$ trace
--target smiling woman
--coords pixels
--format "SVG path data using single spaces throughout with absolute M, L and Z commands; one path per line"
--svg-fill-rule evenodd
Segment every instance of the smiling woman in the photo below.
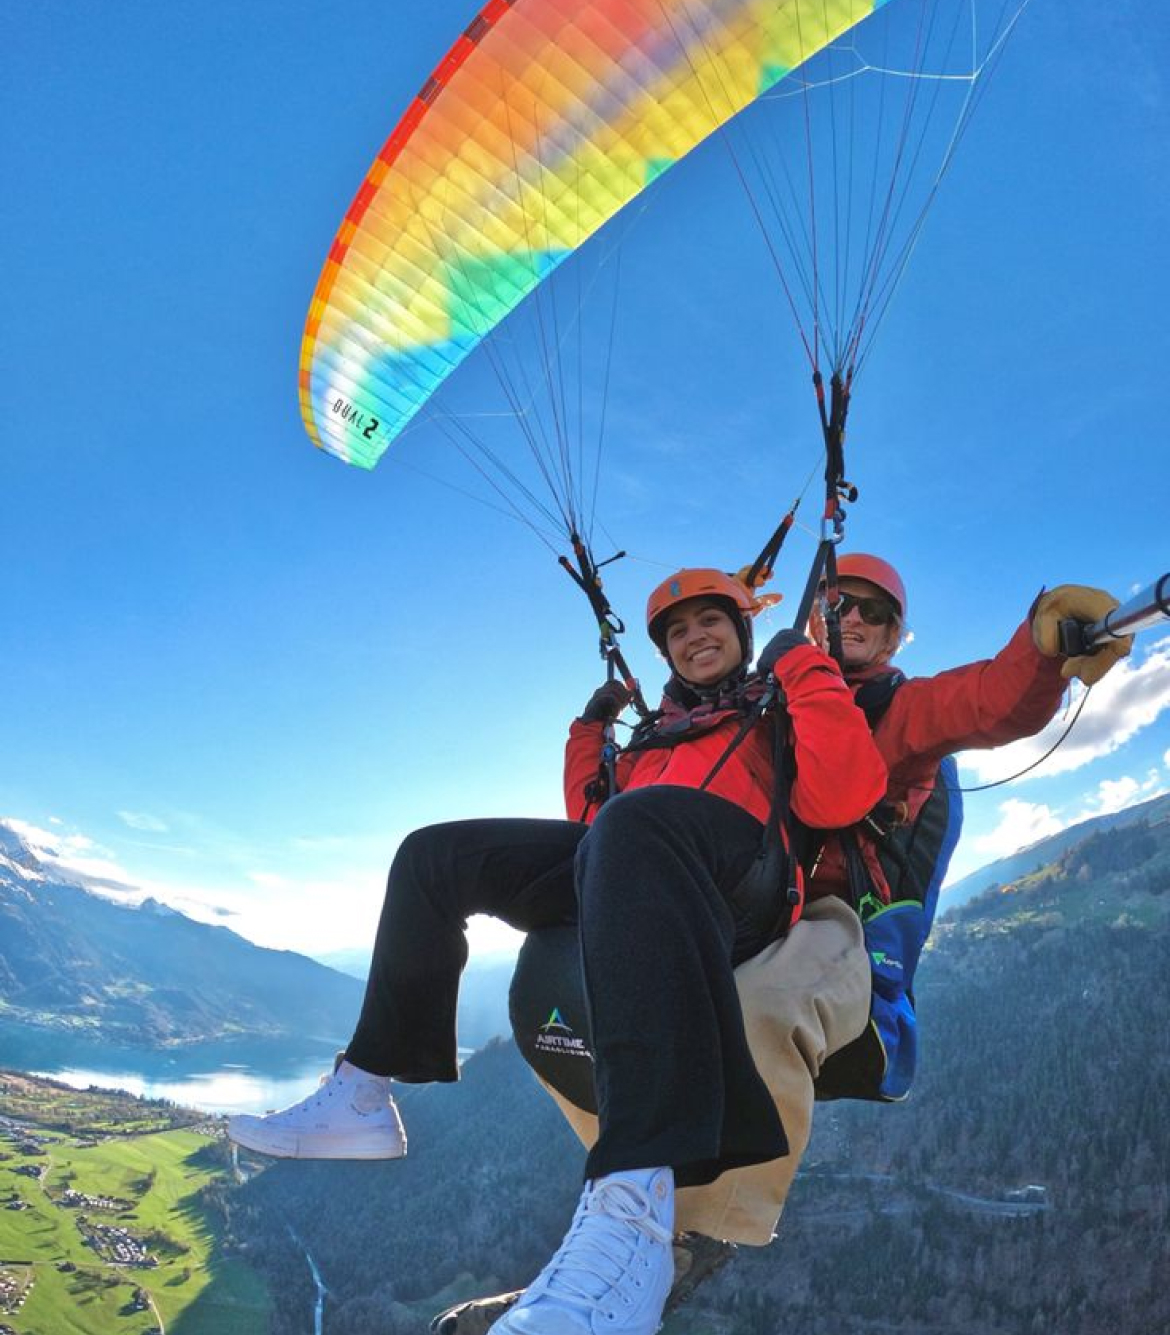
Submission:
M 341 216 L 395 121 L 481 6 L 473 0 L 400 7 L 373 0 L 305 6 L 211 0 L 199 7 L 81 6 L 24 6 L 5 34 L 6 197 L 0 227 L 11 310 L 0 337 L 11 384 L 3 463 L 2 604 L 13 642 L 0 670 L 7 709 L 0 810 L 50 830 L 53 815 L 112 851 L 129 880 L 257 904 L 242 930 L 301 949 L 361 942 L 376 916 L 385 861 L 407 828 L 475 808 L 556 815 L 560 719 L 594 685 L 575 592 L 563 597 L 526 530 L 403 471 L 357 476 L 308 447 L 295 401 L 297 348 L 314 281 Z M 1149 576 L 1149 526 L 1114 524 L 1106 540 L 1044 517 L 1080 513 L 1089 487 L 1104 513 L 1133 514 L 1133 479 L 1149 475 L 1149 389 L 1164 373 L 1168 266 L 1159 263 L 1170 201 L 1157 171 L 1170 131 L 1159 27 L 1126 22 L 1118 5 L 1030 5 L 968 135 L 871 360 L 849 443 L 863 500 L 853 519 L 858 543 L 895 552 L 914 578 L 916 622 L 945 631 L 914 646 L 915 672 L 979 656 L 979 627 L 1000 623 L 1058 567 L 1120 591 Z M 720 136 L 650 186 L 657 198 L 621 247 L 621 295 L 601 499 L 618 543 L 662 566 L 615 566 L 607 583 L 619 609 L 691 555 L 736 567 L 735 535 L 762 527 L 813 463 L 799 351 L 762 273 L 768 262 Z M 1161 766 L 1167 738 L 1147 725 L 1123 752 L 1071 751 L 1094 767 L 1030 782 L 1028 795 L 1070 819 L 1099 783 Z M 447 645 L 495 631 L 517 655 L 489 686 L 515 702 L 508 719 L 471 729 L 447 707 L 461 687 Z M 466 414 L 501 407 L 483 359 L 470 358 L 449 382 Z M 881 62 L 868 20 L 831 55 L 836 72 Z M 802 86 L 779 82 L 752 115 L 757 143 L 776 113 L 801 112 Z M 950 617 L 957 568 L 978 569 L 985 602 L 977 617 Z M 379 53 L 359 77 L 322 57 L 343 38 Z M 254 895 L 243 876 L 256 865 L 287 877 L 285 901 Z M 115 811 L 150 811 L 154 802 L 177 835 L 127 830 Z M 422 422 L 402 447 L 405 464 L 448 452 Z M 972 831 L 989 832 L 998 811 L 992 797 L 970 803 Z M 831 85 L 840 107 L 872 80 L 869 72 Z M 335 914 L 338 880 L 369 906 Z M 885 24 L 922 9 L 891 0 L 876 17 Z M 457 457 L 447 475 L 477 488 L 477 473 Z M 334 852 L 306 852 L 305 836 L 331 836 Z M 910 80 L 884 75 L 887 92 L 909 91 Z M 492 436 L 510 463 L 526 450 Z M 808 91 L 814 118 L 829 84 Z M 454 792 L 449 755 L 465 756 Z M 741 166 L 754 158 L 731 128 Z M 1085 721 L 1108 703 L 1098 687 Z
M 730 615 L 714 601 L 700 598 L 683 602 L 667 615 L 664 635 L 665 651 L 672 665 L 682 678 L 695 686 L 710 686 L 729 675 L 744 659 L 739 636 Z
M 648 634 L 678 675 L 697 686 L 713 686 L 750 660 L 752 647 L 752 617 L 767 603 L 748 590 L 743 582 L 711 567 L 681 571 L 661 583 L 649 596 L 646 613 Z
M 588 1153 L 581 1205 L 564 1245 L 497 1329 L 500 1335 L 552 1328 L 588 1332 L 599 1313 L 622 1313 L 616 1335 L 650 1335 L 658 1326 L 671 1284 L 676 1185 L 700 1187 L 749 1164 L 772 1166 L 790 1152 L 785 1126 L 797 1123 L 809 1083 L 803 1059 L 793 1046 L 783 1080 L 765 1083 L 749 1052 L 733 970 L 771 946 L 801 919 L 806 950 L 823 947 L 823 964 L 798 992 L 824 1033 L 811 1046 L 830 1051 L 851 1039 L 863 1025 L 865 961 L 857 919 L 838 901 L 802 917 L 804 876 L 794 822 L 828 828 L 857 821 L 878 800 L 887 778 L 864 720 L 832 659 L 793 630 L 772 639 L 764 674 L 750 672 L 751 617 L 761 605 L 745 584 L 715 569 L 678 570 L 649 595 L 646 626 L 673 669 L 659 709 L 645 716 L 616 756 L 612 725 L 632 693 L 611 676 L 571 725 L 565 767 L 566 820 L 497 819 L 451 823 L 415 831 L 400 848 L 391 869 L 362 1012 L 343 1061 L 322 1088 L 280 1113 L 232 1118 L 228 1134 L 250 1149 L 289 1158 L 398 1158 L 407 1144 L 390 1083 L 456 1080 L 456 996 L 467 956 L 466 921 L 473 912 L 489 913 L 527 932 L 564 925 L 577 937 L 586 978 L 600 1132 Z
M 308 446 L 294 401 L 298 336 L 328 242 L 385 136 L 453 44 L 491 53 L 472 0 L 398 6 L 370 0 L 305 5 L 207 0 L 199 7 L 21 6 L 3 42 L 6 204 L 0 218 L 11 319 L 0 330 L 11 393 L 6 409 L 0 597 L 8 633 L 0 674 L 6 708 L 0 806 L 51 830 L 54 814 L 113 850 L 130 879 L 199 890 L 250 911 L 229 919 L 243 933 L 302 949 L 371 942 L 387 862 L 406 830 L 462 815 L 557 815 L 562 721 L 596 686 L 575 602 L 526 530 L 405 472 L 355 473 Z M 1135 515 L 1135 478 L 1150 479 L 1150 388 L 1164 381 L 1170 195 L 1158 167 L 1170 139 L 1163 24 L 1126 20 L 1133 3 L 1030 5 L 902 284 L 851 415 L 850 454 L 864 500 L 852 522 L 858 543 L 892 553 L 913 579 L 915 621 L 924 628 L 906 672 L 923 676 L 979 657 L 1017 621 L 1042 580 L 1059 571 L 1120 590 L 1149 575 L 1150 525 L 1065 523 L 1068 514 Z M 685 160 L 644 159 L 642 206 L 593 233 L 600 277 L 546 252 L 530 300 L 536 356 L 528 360 L 510 316 L 487 340 L 529 375 L 497 391 L 487 349 L 468 356 L 379 466 L 427 464 L 467 427 L 517 474 L 528 467 L 525 429 L 567 455 L 592 502 L 594 445 L 605 442 L 600 514 L 646 568 L 618 565 L 607 578 L 616 606 L 636 608 L 641 589 L 692 558 L 736 569 L 739 538 L 772 520 L 820 451 L 806 368 L 737 177 L 776 139 L 796 151 L 797 171 L 766 170 L 753 199 L 785 204 L 789 186 L 816 185 L 816 234 L 800 207 L 794 239 L 816 238 L 822 284 L 789 267 L 805 330 L 853 314 L 829 255 L 866 273 L 865 249 L 830 243 L 839 222 L 915 222 L 914 209 L 831 183 L 834 137 L 846 187 L 869 176 L 863 137 L 972 83 L 909 78 L 882 29 L 961 9 L 935 0 L 891 0 L 794 79 L 757 68 L 755 108 Z M 1103 782 L 1164 771 L 1167 680 L 1166 650 L 1136 673 L 1121 665 L 1089 701 L 1094 745 L 1058 751 L 1086 768 L 1034 776 L 1026 795 L 1067 824 Z M 731 13 L 732 4 L 540 0 L 494 7 L 496 36 L 531 7 L 572 21 L 617 12 Z M 466 330 L 486 308 L 470 282 L 488 274 L 504 293 L 518 270 L 451 260 L 452 313 Z M 419 101 L 424 131 L 460 100 L 447 70 Z M 127 829 L 113 813 L 154 810 L 174 833 Z M 512 163 L 559 190 L 557 165 L 530 153 Z M 533 72 L 574 100 L 562 66 L 533 57 Z M 1121 718 L 1134 720 L 1127 747 L 1107 755 L 1101 738 Z M 807 172 L 804 109 L 814 132 L 836 125 Z M 973 836 L 993 824 L 995 797 L 970 803 Z M 694 35 L 713 92 L 721 48 Z M 433 195 L 417 223 L 426 240 L 446 211 Z M 943 74 L 981 69 L 982 53 L 929 66 Z M 448 476 L 482 490 L 477 469 L 458 456 Z M 337 432 L 365 439 L 335 394 Z M 451 134 L 451 155 L 477 152 L 474 134 Z M 433 332 L 428 283 L 412 315 Z M 887 115 L 833 114 L 875 105 L 883 88 Z M 901 165 L 925 162 L 910 131 Z M 281 874 L 283 887 L 248 881 L 254 870 Z

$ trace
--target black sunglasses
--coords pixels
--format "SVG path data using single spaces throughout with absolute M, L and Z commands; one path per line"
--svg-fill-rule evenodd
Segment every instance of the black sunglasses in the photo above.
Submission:
M 857 609 L 863 622 L 873 626 L 883 626 L 891 624 L 896 620 L 898 613 L 893 604 L 887 600 L 879 597 L 860 597 L 847 593 L 841 593 L 836 609 L 839 617 L 844 618 L 853 608 Z

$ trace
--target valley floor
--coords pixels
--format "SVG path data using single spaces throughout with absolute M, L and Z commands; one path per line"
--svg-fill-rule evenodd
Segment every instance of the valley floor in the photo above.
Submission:
M 0 1071 L 0 1332 L 36 1335 L 255 1335 L 266 1328 L 271 1302 L 263 1281 L 226 1243 L 215 1198 L 230 1189 L 230 1160 L 217 1125 L 187 1110 L 101 1091 L 79 1092 L 52 1082 Z

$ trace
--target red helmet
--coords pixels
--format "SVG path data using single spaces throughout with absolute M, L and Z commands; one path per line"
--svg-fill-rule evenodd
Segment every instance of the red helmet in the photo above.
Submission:
M 731 603 L 746 628 L 750 628 L 750 618 L 758 610 L 760 605 L 749 589 L 735 577 L 713 568 L 690 568 L 678 571 L 654 589 L 648 599 L 646 617 L 648 634 L 660 651 L 665 652 L 664 617 L 671 608 L 686 600 L 699 597 L 712 598 Z
M 848 553 L 840 556 L 837 561 L 837 576 L 866 580 L 885 592 L 895 603 L 902 619 L 906 620 L 907 608 L 905 589 L 902 579 L 892 565 L 877 556 L 861 553 Z

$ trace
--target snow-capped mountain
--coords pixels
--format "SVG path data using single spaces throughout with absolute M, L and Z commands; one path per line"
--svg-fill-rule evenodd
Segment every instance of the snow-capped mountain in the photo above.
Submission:
M 150 898 L 134 908 L 98 896 L 43 862 L 15 830 L 0 822 L 0 1035 L 5 1026 L 61 1032 L 143 1047 L 177 1046 L 211 1039 L 297 1037 L 335 1042 L 348 1036 L 361 999 L 361 983 L 298 954 L 258 948 L 227 928 L 204 925 Z

